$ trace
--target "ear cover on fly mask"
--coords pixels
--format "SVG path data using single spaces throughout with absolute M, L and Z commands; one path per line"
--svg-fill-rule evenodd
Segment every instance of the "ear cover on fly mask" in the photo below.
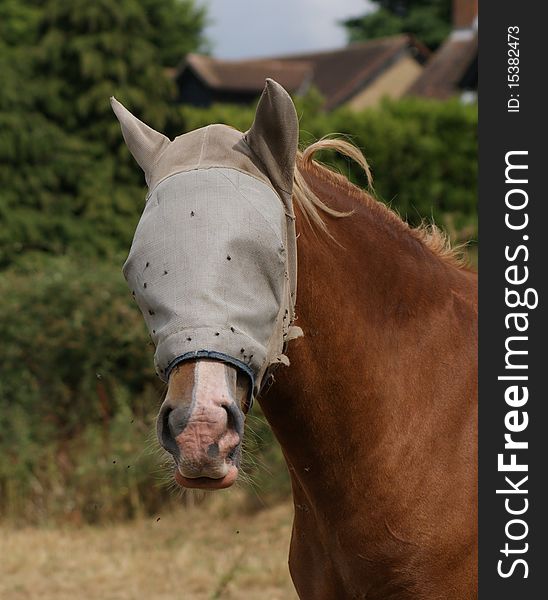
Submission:
M 133 115 L 119 102 L 115 98 L 111 98 L 111 105 L 113 110 L 119 121 L 124 139 L 131 153 L 144 172 L 147 184 L 149 184 L 151 168 L 163 150 L 170 142 L 168 138 L 150 127 L 138 119 Z
M 285 343 L 303 333 L 293 325 L 296 291 L 296 242 L 292 190 L 298 139 L 298 121 L 294 106 L 287 92 L 277 83 L 268 79 L 259 102 L 253 124 L 245 134 L 224 125 L 211 125 L 180 136 L 171 141 L 136 118 L 112 97 L 111 102 L 129 149 L 144 171 L 149 190 L 145 209 L 138 225 L 124 271 L 156 346 L 155 360 L 158 376 L 167 381 L 171 369 L 182 360 L 209 356 L 235 364 L 250 375 L 257 393 L 268 368 L 279 363 L 289 364 L 283 353 Z

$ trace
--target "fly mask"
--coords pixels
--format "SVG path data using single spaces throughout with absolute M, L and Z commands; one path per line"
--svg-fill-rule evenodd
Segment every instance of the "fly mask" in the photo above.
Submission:
M 284 352 L 285 343 L 303 333 L 294 325 L 296 292 L 296 241 L 292 191 L 298 136 L 298 121 L 291 98 L 280 85 L 269 79 L 261 96 L 252 127 L 244 134 L 225 125 L 211 125 L 180 136 L 171 141 L 139 120 L 112 97 L 111 103 L 130 151 L 144 171 L 149 190 L 143 212 L 123 271 L 144 318 L 156 348 L 155 365 L 159 377 L 167 381 L 174 366 L 185 360 L 207 357 L 230 363 L 250 375 L 253 395 L 257 395 L 268 371 L 279 363 L 289 364 Z

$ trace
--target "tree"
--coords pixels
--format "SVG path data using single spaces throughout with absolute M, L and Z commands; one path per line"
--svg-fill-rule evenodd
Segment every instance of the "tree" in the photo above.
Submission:
M 109 105 L 109 96 L 115 95 L 153 127 L 171 133 L 170 124 L 178 118 L 171 103 L 174 87 L 166 71 L 180 53 L 197 49 L 203 41 L 204 12 L 191 0 L 70 0 L 0 0 L 0 147 L 0 268 L 8 266 L 28 252 L 62 254 L 75 251 L 87 255 L 105 255 L 127 247 L 141 207 L 135 199 L 142 196 L 143 179 L 128 153 Z
M 209 49 L 202 33 L 206 23 L 206 8 L 197 6 L 194 0 L 140 0 L 146 14 L 149 23 L 151 27 L 150 40 L 159 51 L 161 64 L 168 67 L 175 67 L 182 61 L 187 53 Z
M 436 49 L 444 40 L 451 30 L 451 0 L 374 0 L 377 7 L 375 11 L 359 17 L 352 18 L 342 22 L 347 31 L 348 38 L 350 42 L 362 41 L 402 33 L 409 33 L 414 35 L 432 50 Z
M 116 133 L 111 126 L 113 122 L 108 99 L 110 95 L 119 95 L 144 117 L 156 125 L 163 126 L 167 117 L 167 103 L 171 96 L 171 86 L 160 60 L 160 53 L 151 40 L 154 34 L 142 3 L 137 0 L 122 0 L 116 3 L 109 0 L 73 0 L 69 2 L 62 0 L 47 0 L 39 28 L 39 37 L 36 53 L 37 68 L 42 84 L 40 108 L 43 113 L 68 131 L 76 132 L 88 139 L 98 139 L 114 142 Z
M 4 44 L 9 47 L 18 46 L 28 46 L 35 42 L 36 36 L 36 28 L 40 14 L 37 4 L 37 0 L 0 0 L 0 43 Z
M 17 21 L 15 28 L 6 18 L 2 23 L 2 39 L 12 43 L 7 44 L 0 41 L 0 70 L 2 77 L 0 94 L 0 268 L 7 266 L 21 253 L 38 251 L 63 252 L 70 237 L 68 230 L 74 232 L 80 227 L 69 224 L 69 218 L 79 208 L 77 171 L 93 172 L 92 166 L 85 159 L 87 152 L 82 142 L 45 117 L 35 106 L 40 92 L 33 68 L 33 62 L 27 47 L 12 44 L 19 38 L 10 36 L 10 32 L 19 31 L 26 40 L 34 38 L 34 33 L 29 21 Z M 24 13 L 18 12 L 17 18 Z

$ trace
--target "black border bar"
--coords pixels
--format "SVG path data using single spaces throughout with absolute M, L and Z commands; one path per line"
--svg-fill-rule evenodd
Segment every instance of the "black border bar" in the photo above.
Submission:
M 548 202 L 548 94 L 545 89 L 548 30 L 543 3 L 530 0 L 481 0 L 479 10 L 480 47 L 479 52 L 479 211 L 480 233 L 479 256 L 479 399 L 479 594 L 481 599 L 535 599 L 548 597 L 544 581 L 548 576 L 548 400 L 545 379 L 548 369 L 546 313 L 548 268 L 548 223 L 545 208 Z M 537 296 L 539 305 L 533 308 Z M 519 313 L 526 316 L 507 316 Z

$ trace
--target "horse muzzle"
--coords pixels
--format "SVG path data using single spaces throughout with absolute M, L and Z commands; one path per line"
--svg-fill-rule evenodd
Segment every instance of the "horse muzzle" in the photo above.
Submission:
M 229 487 L 237 478 L 240 460 L 244 426 L 244 414 L 234 398 L 237 377 L 233 373 L 234 367 L 218 362 L 205 360 L 183 365 L 171 376 L 167 396 L 160 410 L 157 423 L 157 430 L 160 443 L 172 456 L 176 464 L 175 480 L 181 486 L 191 488 L 214 489 Z

